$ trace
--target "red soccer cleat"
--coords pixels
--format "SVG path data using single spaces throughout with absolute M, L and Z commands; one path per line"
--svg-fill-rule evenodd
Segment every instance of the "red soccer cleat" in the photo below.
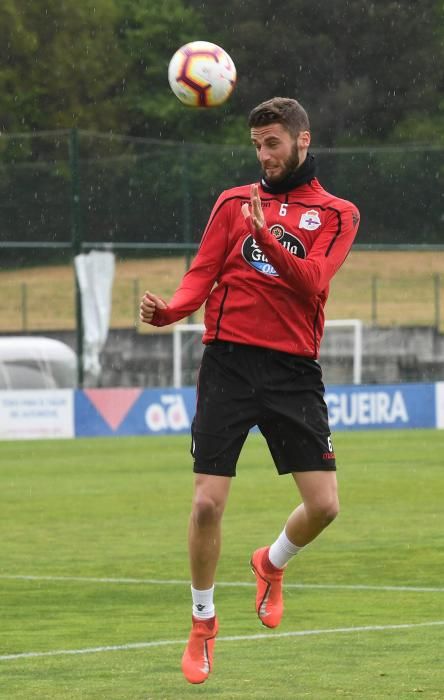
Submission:
M 250 563 L 257 582 L 256 603 L 256 611 L 263 625 L 270 628 L 274 628 L 278 626 L 281 620 L 283 612 L 283 605 L 282 582 L 284 573 L 284 569 L 278 569 L 271 564 L 268 557 L 269 547 L 264 547 L 255 551 L 252 556 Z
M 182 658 L 182 671 L 185 677 L 190 683 L 197 684 L 203 683 L 208 677 L 213 665 L 213 653 L 215 642 L 215 638 L 218 631 L 218 621 L 216 616 L 207 620 L 203 619 L 199 619 L 192 616 L 192 627 L 186 649 Z

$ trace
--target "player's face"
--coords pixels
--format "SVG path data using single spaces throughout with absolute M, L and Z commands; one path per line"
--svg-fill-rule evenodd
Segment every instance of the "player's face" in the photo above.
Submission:
M 271 183 L 283 180 L 289 173 L 294 171 L 305 159 L 310 141 L 310 135 L 309 131 L 301 131 L 295 139 L 279 122 L 261 127 L 252 127 L 251 132 L 251 138 L 265 178 Z

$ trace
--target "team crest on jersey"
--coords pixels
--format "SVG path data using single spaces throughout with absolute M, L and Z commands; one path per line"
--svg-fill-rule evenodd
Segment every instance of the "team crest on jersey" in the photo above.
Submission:
M 261 250 L 251 234 L 245 238 L 242 247 L 242 254 L 247 263 L 260 272 L 267 275 L 279 277 L 278 273 Z M 285 230 L 280 224 L 270 226 L 271 232 L 281 244 L 285 248 L 293 255 L 300 258 L 306 258 L 306 251 L 301 241 L 293 234 Z
M 300 220 L 299 227 L 310 231 L 315 230 L 321 226 L 321 223 L 318 211 L 314 210 L 309 210 L 302 214 Z

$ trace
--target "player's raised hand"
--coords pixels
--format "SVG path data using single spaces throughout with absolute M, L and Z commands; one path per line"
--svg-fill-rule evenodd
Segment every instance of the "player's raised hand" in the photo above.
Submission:
M 168 306 L 161 298 L 148 291 L 146 291 L 141 301 L 140 306 L 140 320 L 145 323 L 150 323 L 152 320 L 156 309 L 164 309 Z
M 260 230 L 265 226 L 265 222 L 259 194 L 259 189 L 257 184 L 252 184 L 250 192 L 250 204 L 246 203 L 242 205 L 242 212 L 246 221 L 251 215 L 251 221 L 253 226 L 256 230 Z

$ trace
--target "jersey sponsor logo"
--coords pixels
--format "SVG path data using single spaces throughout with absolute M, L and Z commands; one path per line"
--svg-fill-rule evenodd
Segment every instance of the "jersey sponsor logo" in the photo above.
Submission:
M 321 220 L 320 222 L 319 212 L 315 210 L 309 210 L 302 214 L 300 220 L 299 227 L 310 231 L 315 230 L 321 226 Z
M 268 260 L 254 239 L 252 235 L 246 237 L 242 246 L 242 254 L 247 263 L 260 272 L 267 275 L 279 277 L 279 274 Z M 271 232 L 280 243 L 287 250 L 293 255 L 300 258 L 306 258 L 306 251 L 301 241 L 293 234 L 287 231 L 280 224 L 276 224 L 269 227 Z

